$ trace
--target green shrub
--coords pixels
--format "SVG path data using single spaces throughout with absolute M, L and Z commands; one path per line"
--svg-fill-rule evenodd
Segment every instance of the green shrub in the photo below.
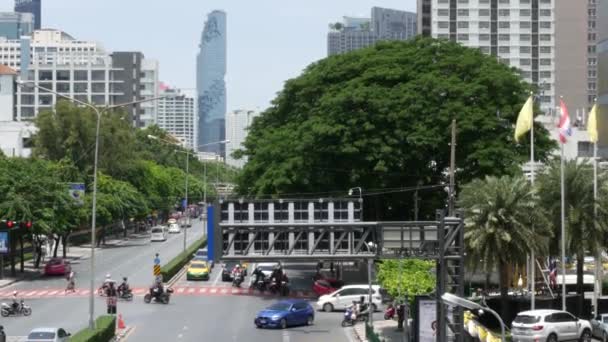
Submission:
M 186 251 L 181 253 L 175 257 L 166 264 L 161 267 L 161 273 L 163 281 L 166 282 L 168 281 L 176 274 L 192 259 L 192 255 L 200 248 L 206 246 L 207 240 L 205 236 L 187 247 Z
M 75 342 L 106 342 L 111 341 L 115 334 L 116 317 L 114 316 L 105 315 L 97 318 L 96 321 L 96 325 L 94 330 L 90 330 L 88 327 L 84 329 L 71 336 L 70 341 Z

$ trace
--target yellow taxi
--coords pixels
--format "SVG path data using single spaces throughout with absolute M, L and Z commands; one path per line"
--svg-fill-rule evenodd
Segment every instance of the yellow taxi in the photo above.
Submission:
M 209 280 L 210 274 L 209 276 L 210 271 L 208 263 L 204 261 L 194 261 L 189 264 L 187 271 L 187 280 Z

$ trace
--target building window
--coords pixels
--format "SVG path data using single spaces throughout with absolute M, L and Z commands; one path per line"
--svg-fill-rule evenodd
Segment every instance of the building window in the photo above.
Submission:
M 520 9 L 520 17 L 529 17 L 531 14 L 531 10 L 529 9 Z
M 542 71 L 540 72 L 540 76 L 541 78 L 545 78 L 547 79 L 551 78 L 552 74 L 552 72 L 550 71 Z
M 510 2 L 510 0 L 499 0 L 499 3 L 502 4 L 509 4 Z
M 468 41 L 469 39 L 469 35 L 467 34 L 458 34 L 457 39 L 460 41 Z
M 520 41 L 530 41 L 531 39 L 531 35 L 529 34 L 520 34 Z
M 458 0 L 458 3 L 463 4 L 467 4 L 470 2 L 467 0 Z
M 593 155 L 593 146 L 591 142 L 587 141 L 580 141 L 578 142 L 577 155 L 579 157 L 592 157 Z
M 539 23 L 541 29 L 542 28 L 549 29 L 553 26 L 551 26 L 551 22 L 548 22 L 544 21 Z
M 522 71 L 524 70 L 520 71 L 520 74 L 522 78 L 526 79 L 530 79 L 531 77 L 531 72 L 529 71 Z
M 594 82 L 589 82 L 588 85 L 588 90 L 595 90 L 596 88 L 596 83 Z
M 542 41 L 551 41 L 551 35 L 549 34 L 541 34 L 539 38 Z
M 551 15 L 552 14 L 550 9 L 542 9 L 540 10 L 539 11 L 539 15 L 542 16 L 546 16 L 550 17 Z
M 481 9 L 478 11 L 478 15 L 481 16 L 490 16 L 490 10 L 488 9 Z
M 510 47 L 508 46 L 500 46 L 499 49 L 499 53 L 510 53 Z
M 274 204 L 274 221 L 277 222 L 288 222 L 289 218 L 289 213 L 288 211 L 289 203 L 285 202 L 281 203 L 279 202 Z
M 530 29 L 531 27 L 531 23 L 528 21 L 523 21 L 519 23 L 521 29 Z
M 324 202 L 315 202 L 314 205 L 314 220 L 317 222 L 323 222 L 328 220 L 328 203 Z
M 522 66 L 527 66 L 531 65 L 531 60 L 526 58 L 522 58 L 521 60 L 520 58 L 520 63 L 518 63 Z
M 447 9 L 438 9 L 437 11 L 437 15 L 440 16 L 449 16 L 449 10 Z
M 505 21 L 501 21 L 500 23 L 499 21 L 499 28 L 506 29 L 510 28 L 510 22 Z
M 306 202 L 294 202 L 294 220 L 297 222 L 304 222 L 308 221 L 308 203 Z
M 531 52 L 531 47 L 529 46 L 522 46 L 519 48 L 520 52 L 520 53 L 525 54 L 530 54 Z
M 458 24 L 458 28 L 469 28 L 469 22 L 465 21 L 459 21 Z
M 510 65 L 510 60 L 507 58 L 499 58 L 500 62 L 506 65 Z
M 490 35 L 488 34 L 480 34 L 479 36 L 479 40 L 482 41 L 489 41 L 490 39 Z
M 486 21 L 480 21 L 478 24 L 479 28 L 482 29 L 489 29 L 490 27 L 490 23 Z
M 445 21 L 441 21 L 439 22 L 438 23 L 438 28 L 446 29 L 449 28 L 449 22 Z
M 467 9 L 458 9 L 457 12 L 458 16 L 469 16 L 469 10 Z
M 449 35 L 447 34 L 438 34 L 437 37 L 439 39 L 449 39 Z
M 233 202 L 234 208 L 234 222 L 240 223 L 247 222 L 248 222 L 249 216 L 248 207 L 248 203 L 243 203 L 235 202 L 234 204 Z
M 509 41 L 510 39 L 510 35 L 506 34 L 499 34 L 498 37 L 499 40 L 502 41 Z
M 490 52 L 490 47 L 486 46 L 480 46 L 479 48 L 481 52 L 485 54 L 489 54 Z
M 551 59 L 550 59 L 543 58 L 539 60 L 539 64 L 544 66 L 548 66 L 551 65 Z
M 498 16 L 506 17 L 510 16 L 510 10 L 508 9 L 499 9 L 498 14 L 500 15 Z
M 267 202 L 263 202 L 261 203 L 254 203 L 254 218 L 255 222 L 268 222 L 269 213 L 268 212 L 268 204 Z
M 540 52 L 541 53 L 551 53 L 551 47 L 549 46 L 542 46 L 539 48 Z
M 338 202 L 334 202 L 334 221 L 347 221 L 348 219 L 348 202 L 342 201 Z

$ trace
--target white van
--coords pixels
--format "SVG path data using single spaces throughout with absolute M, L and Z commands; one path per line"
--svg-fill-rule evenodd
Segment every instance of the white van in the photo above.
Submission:
M 158 241 L 166 241 L 167 239 L 167 232 L 164 226 L 156 226 L 151 229 L 151 242 Z
M 365 304 L 369 302 L 369 285 L 346 285 L 330 294 L 323 295 L 319 298 L 316 305 L 317 309 L 329 312 L 336 310 L 344 310 L 355 302 L 359 302 L 363 295 Z M 372 285 L 372 305 L 375 311 L 382 308 L 382 296 L 380 292 L 380 285 Z

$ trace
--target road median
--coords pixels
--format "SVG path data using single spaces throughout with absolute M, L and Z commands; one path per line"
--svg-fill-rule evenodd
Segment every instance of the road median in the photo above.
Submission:
M 170 283 L 172 279 L 180 275 L 183 268 L 191 260 L 192 256 L 199 248 L 203 248 L 207 245 L 207 241 L 206 237 L 202 237 L 193 243 L 183 252 L 182 252 L 172 259 L 166 264 L 161 267 L 161 275 L 164 283 Z
M 116 316 L 104 315 L 97 318 L 95 322 L 95 329 L 93 330 L 86 328 L 76 333 L 70 337 L 70 341 L 75 342 L 105 342 L 110 341 L 115 337 Z

